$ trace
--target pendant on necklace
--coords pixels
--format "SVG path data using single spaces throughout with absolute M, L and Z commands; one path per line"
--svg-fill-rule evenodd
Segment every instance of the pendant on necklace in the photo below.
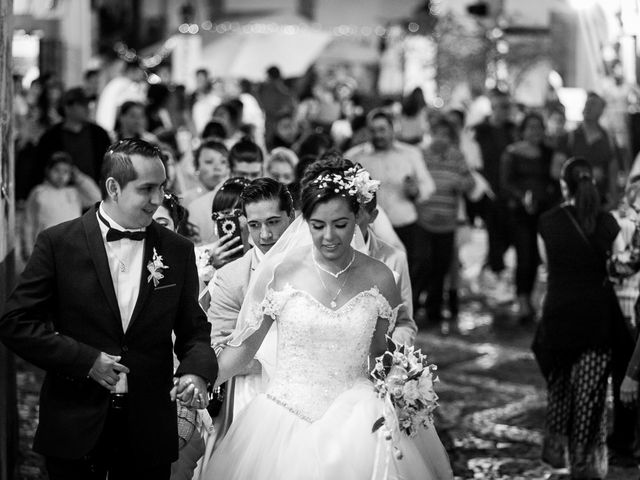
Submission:
M 337 303 L 333 300 L 330 302 L 330 306 L 334 309 L 337 307 Z

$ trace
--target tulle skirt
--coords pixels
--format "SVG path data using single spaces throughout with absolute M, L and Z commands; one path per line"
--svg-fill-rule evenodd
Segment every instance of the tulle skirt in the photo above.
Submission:
M 264 394 L 259 394 L 235 420 L 226 436 L 215 450 L 202 478 L 209 480 L 298 480 L 302 479 L 327 480 L 347 479 L 352 480 L 390 479 L 405 480 L 436 480 L 453 478 L 448 457 L 433 427 L 420 430 L 414 438 L 402 434 L 397 445 L 403 454 L 401 460 L 394 457 L 390 442 L 384 439 L 380 431 L 372 433 L 372 425 L 381 415 L 383 404 L 375 395 L 369 382 L 362 382 L 341 394 L 332 404 L 322 417 L 311 424 Z

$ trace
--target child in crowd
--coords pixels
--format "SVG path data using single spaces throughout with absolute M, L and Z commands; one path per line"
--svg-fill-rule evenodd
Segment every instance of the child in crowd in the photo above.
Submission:
M 100 200 L 101 196 L 99 188 L 91 178 L 80 171 L 74 164 L 70 155 L 64 152 L 56 152 L 50 158 L 45 168 L 45 181 L 33 188 L 27 200 L 23 230 L 24 255 L 25 259 L 29 257 L 33 249 L 37 235 L 43 230 L 58 224 L 81 216 L 83 210 Z
M 454 125 L 443 117 L 432 124 L 432 143 L 423 153 L 426 166 L 436 185 L 436 191 L 429 199 L 418 205 L 418 223 L 421 228 L 424 245 L 427 251 L 422 268 L 423 276 L 419 284 L 427 293 L 426 308 L 428 321 L 438 325 L 443 319 L 442 305 L 443 299 L 444 279 L 450 268 L 455 249 L 455 234 L 458 224 L 458 212 L 462 195 L 469 192 L 474 186 L 474 180 L 457 145 L 457 132 Z M 414 292 L 414 300 L 421 293 Z

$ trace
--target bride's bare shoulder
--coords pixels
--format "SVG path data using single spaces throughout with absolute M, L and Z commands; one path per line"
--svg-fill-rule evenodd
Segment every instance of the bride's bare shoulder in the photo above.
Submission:
M 357 273 L 359 278 L 365 278 L 375 286 L 377 286 L 381 289 L 385 289 L 396 284 L 392 271 L 382 262 L 368 255 L 358 252 L 357 251 L 358 267 L 361 271 Z

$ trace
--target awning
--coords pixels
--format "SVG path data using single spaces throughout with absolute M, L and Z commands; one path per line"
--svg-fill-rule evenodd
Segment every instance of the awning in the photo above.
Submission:
M 246 78 L 253 81 L 263 81 L 269 66 L 277 66 L 284 77 L 301 77 L 317 59 L 334 37 L 328 32 L 317 29 L 306 23 L 301 17 L 289 16 L 272 16 L 248 22 L 241 31 L 224 33 L 203 32 L 202 66 L 208 69 L 214 77 Z

